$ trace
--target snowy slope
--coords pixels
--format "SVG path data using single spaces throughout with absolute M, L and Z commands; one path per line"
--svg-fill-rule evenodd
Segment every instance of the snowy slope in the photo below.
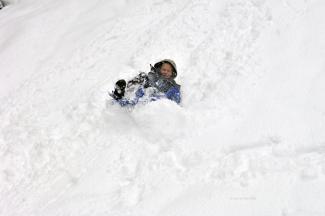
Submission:
M 325 177 L 325 103 L 323 99 L 325 90 L 325 41 L 324 2 L 319 0 L 291 0 L 275 1 L 267 0 L 197 1 L 153 0 L 132 1 L 38 0 L 15 0 L 0 11 L 0 215 L 164 215 L 265 215 L 298 216 L 325 215 L 324 201 Z M 107 102 L 107 92 L 118 78 L 130 78 L 140 71 L 148 71 L 149 64 L 164 58 L 170 58 L 176 61 L 179 73 L 177 80 L 182 86 L 183 101 L 181 107 L 170 101 L 163 100 L 137 107 L 131 111 L 124 110 Z

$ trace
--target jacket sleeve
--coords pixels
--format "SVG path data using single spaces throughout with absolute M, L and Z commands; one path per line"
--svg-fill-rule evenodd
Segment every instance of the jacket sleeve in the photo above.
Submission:
M 178 104 L 180 104 L 181 100 L 181 96 L 180 89 L 179 87 L 173 87 L 166 92 L 166 97 L 169 99 L 174 101 Z
M 133 99 L 129 99 L 123 98 L 116 101 L 122 106 L 135 106 L 138 102 L 140 98 L 144 96 L 144 91 L 142 87 L 140 87 L 135 93 L 136 97 Z

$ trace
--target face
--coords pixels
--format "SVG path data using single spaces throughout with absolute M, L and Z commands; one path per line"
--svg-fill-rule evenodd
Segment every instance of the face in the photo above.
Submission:
M 160 72 L 163 77 L 168 79 L 172 77 L 173 71 L 173 69 L 171 65 L 167 63 L 163 63 L 161 67 Z

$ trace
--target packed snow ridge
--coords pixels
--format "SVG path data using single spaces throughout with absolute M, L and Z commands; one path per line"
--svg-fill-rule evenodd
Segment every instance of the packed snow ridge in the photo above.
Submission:
M 7 216 L 26 215 L 53 215 L 170 216 L 193 215 L 259 216 L 263 215 L 294 216 L 321 216 L 325 215 L 325 107 L 324 97 L 325 87 L 325 2 L 320 0 L 232 0 L 228 1 L 196 0 L 178 1 L 174 0 L 132 1 L 126 0 L 96 1 L 76 0 L 8 0 L 0 11 L 0 214 Z M 181 83 L 182 101 L 180 105 L 165 99 L 138 106 L 131 110 L 112 105 L 108 95 L 117 79 L 130 79 L 141 71 L 149 72 L 149 65 L 165 58 L 174 59 L 178 68 L 177 83 Z

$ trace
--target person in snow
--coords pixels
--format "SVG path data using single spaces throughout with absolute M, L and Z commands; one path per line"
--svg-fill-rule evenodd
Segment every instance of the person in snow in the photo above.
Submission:
M 4 6 L 4 3 L 0 0 L 0 8 L 1 10 Z
M 123 79 L 116 82 L 114 91 L 110 94 L 116 102 L 123 106 L 134 106 L 140 102 L 145 103 L 158 100 L 162 98 L 166 98 L 180 104 L 181 100 L 180 85 L 177 84 L 174 79 L 176 78 L 177 74 L 177 70 L 176 65 L 174 61 L 170 59 L 164 59 L 154 64 L 154 66 L 150 65 L 152 70 L 148 73 L 141 72 L 140 74 L 127 82 Z

